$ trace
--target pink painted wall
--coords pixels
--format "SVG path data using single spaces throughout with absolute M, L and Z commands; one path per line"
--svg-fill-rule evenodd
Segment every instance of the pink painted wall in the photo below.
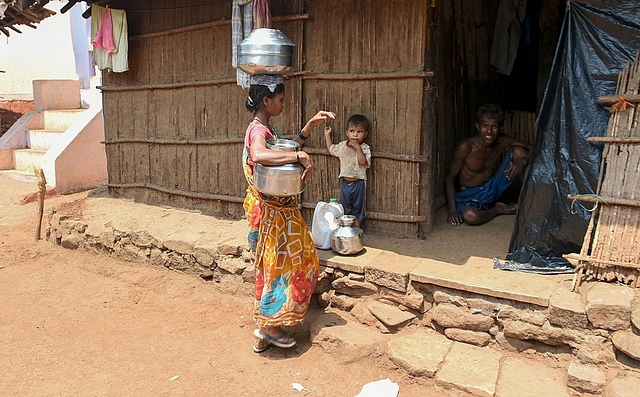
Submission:
M 68 194 L 94 188 L 107 183 L 107 159 L 104 144 L 104 136 L 103 115 L 101 107 L 96 106 L 86 110 L 79 118 L 65 133 L 65 139 L 57 144 L 48 151 L 43 159 L 43 170 L 48 183 L 55 186 L 58 194 Z

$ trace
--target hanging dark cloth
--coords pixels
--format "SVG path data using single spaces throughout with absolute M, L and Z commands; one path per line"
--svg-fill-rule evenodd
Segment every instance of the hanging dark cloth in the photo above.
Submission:
M 526 15 L 526 6 L 527 0 L 501 0 L 498 9 L 492 44 L 490 54 L 490 65 L 494 66 L 499 73 L 507 75 L 511 74 L 518 51 L 522 30 L 522 23 Z

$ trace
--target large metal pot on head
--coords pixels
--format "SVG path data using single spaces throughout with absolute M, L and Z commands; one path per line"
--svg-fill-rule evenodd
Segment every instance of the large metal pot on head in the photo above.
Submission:
M 306 187 L 305 183 L 301 178 L 305 168 L 299 163 L 293 163 L 274 166 L 258 164 L 253 167 L 253 185 L 261 193 L 273 196 L 291 196 L 300 194 Z M 292 140 L 284 139 L 277 139 L 273 140 L 268 140 L 266 145 L 268 149 L 277 150 L 295 151 L 300 147 L 298 143 Z
M 254 30 L 237 46 L 237 64 L 239 68 L 249 74 L 281 74 L 292 70 L 293 62 L 293 49 L 295 45 L 278 29 L 272 29 L 263 28 Z

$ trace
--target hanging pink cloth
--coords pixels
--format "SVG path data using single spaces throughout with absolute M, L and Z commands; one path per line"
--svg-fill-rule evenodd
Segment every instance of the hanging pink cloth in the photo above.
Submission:
M 100 26 L 96 35 L 92 42 L 94 46 L 105 51 L 108 54 L 114 52 L 116 48 L 114 43 L 113 36 L 113 25 L 110 8 L 107 6 L 102 15 Z
M 270 19 L 271 15 L 270 6 L 270 0 L 255 0 L 254 3 L 253 15 L 254 19 L 254 23 L 253 25 L 254 29 L 263 28 L 271 28 Z

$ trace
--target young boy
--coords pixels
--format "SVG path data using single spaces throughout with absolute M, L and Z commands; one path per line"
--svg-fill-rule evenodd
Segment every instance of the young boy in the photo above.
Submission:
M 332 155 L 340 158 L 340 172 L 339 177 L 341 181 L 340 187 L 339 202 L 343 206 L 345 214 L 356 216 L 355 224 L 359 227 L 365 218 L 366 196 L 366 170 L 370 167 L 371 159 L 370 146 L 363 142 L 370 130 L 370 122 L 364 115 L 355 114 L 348 118 L 346 132 L 347 139 L 337 144 L 332 144 L 332 128 L 327 126 L 324 131 L 326 147 Z

